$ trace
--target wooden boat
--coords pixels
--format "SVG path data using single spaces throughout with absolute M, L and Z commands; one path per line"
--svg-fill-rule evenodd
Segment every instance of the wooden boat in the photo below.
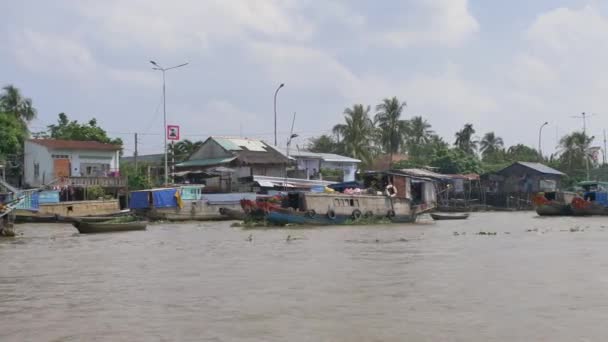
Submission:
M 576 194 L 569 192 L 542 192 L 544 193 L 539 193 L 533 197 L 532 201 L 538 215 L 543 216 L 564 216 L 573 215 L 571 203 Z
M 433 219 L 434 220 L 463 220 L 468 218 L 469 217 L 469 213 L 459 214 L 438 213 L 431 213 L 430 215 Z
M 78 229 L 81 234 L 102 233 L 113 232 L 125 231 L 140 230 L 145 230 L 148 223 L 147 221 L 118 222 L 114 223 L 106 221 L 107 222 L 93 222 L 77 221 L 72 223 L 74 227 Z

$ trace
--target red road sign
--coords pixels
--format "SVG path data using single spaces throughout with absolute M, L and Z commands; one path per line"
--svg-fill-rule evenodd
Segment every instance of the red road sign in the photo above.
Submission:
M 180 139 L 180 127 L 177 125 L 167 125 L 167 139 L 176 141 Z

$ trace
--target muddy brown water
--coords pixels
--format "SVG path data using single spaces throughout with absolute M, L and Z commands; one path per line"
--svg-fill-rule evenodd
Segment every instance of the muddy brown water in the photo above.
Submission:
M 474 213 L 467 221 L 444 221 L 405 225 L 257 230 L 232 229 L 229 222 L 154 224 L 146 231 L 81 236 L 69 225 L 52 224 L 18 225 L 19 238 L 0 240 L 0 341 L 606 341 L 608 329 L 608 218 L 540 218 L 528 213 Z M 476 235 L 486 231 L 497 235 Z

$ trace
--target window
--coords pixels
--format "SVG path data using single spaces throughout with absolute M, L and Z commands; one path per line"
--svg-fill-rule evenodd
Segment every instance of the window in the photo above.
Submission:
M 35 162 L 34 163 L 34 176 L 37 180 L 39 178 L 40 174 L 40 168 L 39 163 Z

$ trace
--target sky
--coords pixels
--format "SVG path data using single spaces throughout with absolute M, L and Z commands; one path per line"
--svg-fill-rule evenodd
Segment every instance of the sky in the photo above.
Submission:
M 57 120 L 57 114 L 64 111 L 70 118 L 85 121 L 93 118 L 114 137 L 121 137 L 125 143 L 125 155 L 133 155 L 133 133 L 139 133 L 139 154 L 160 153 L 163 147 L 162 75 L 149 64 L 150 59 L 166 67 L 188 62 L 187 66 L 166 72 L 167 124 L 180 125 L 182 138 L 199 141 L 211 135 L 240 136 L 273 141 L 273 95 L 279 83 L 286 83 L 278 94 L 277 107 L 279 144 L 285 144 L 295 112 L 295 144 L 303 148 L 311 137 L 329 133 L 334 125 L 343 122 L 343 109 L 359 103 L 373 107 L 387 97 L 396 96 L 407 104 L 403 117 L 423 116 L 446 141 L 453 143 L 455 131 L 472 122 L 479 138 L 491 130 L 504 139 L 506 146 L 522 143 L 537 147 L 539 127 L 548 120 L 542 136 L 543 152 L 554 152 L 560 136 L 583 127 L 581 112 L 588 112 L 587 129 L 600 145 L 608 121 L 608 2 L 597 0 L 386 0 L 376 1 L 350 0 L 104 0 L 65 0 L 43 1 L 0 1 L 0 85 L 13 84 L 34 101 L 39 117 L 31 123 L 31 131 L 40 131 Z

